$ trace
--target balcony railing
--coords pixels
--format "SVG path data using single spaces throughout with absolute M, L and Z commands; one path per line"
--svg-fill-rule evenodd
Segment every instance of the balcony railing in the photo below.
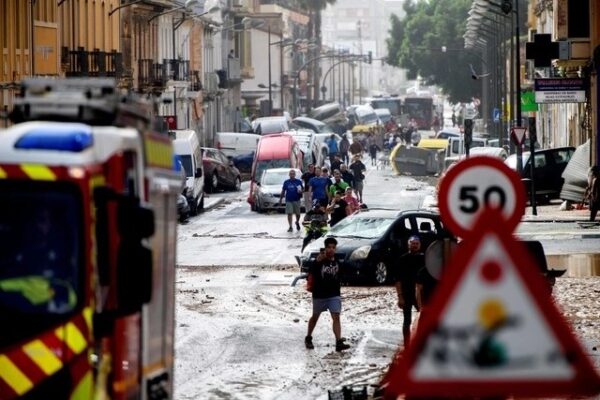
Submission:
M 81 46 L 76 50 L 68 50 L 68 48 L 63 48 L 62 61 L 68 65 L 66 72 L 66 76 L 71 77 L 113 77 L 120 78 L 123 72 L 123 62 L 122 53 L 119 53 L 114 50 L 110 52 L 101 51 L 98 49 L 91 51 L 84 50 Z
M 164 88 L 167 80 L 163 64 L 157 63 L 152 59 L 142 59 L 138 61 L 138 85 L 140 89 L 155 88 Z
M 181 81 L 191 81 L 190 64 L 189 60 L 169 59 L 163 59 L 163 65 L 165 69 L 165 75 L 168 80 Z

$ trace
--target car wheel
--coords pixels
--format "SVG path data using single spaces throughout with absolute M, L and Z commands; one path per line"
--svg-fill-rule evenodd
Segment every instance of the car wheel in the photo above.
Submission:
M 217 172 L 214 172 L 210 178 L 209 189 L 211 193 L 213 193 L 217 191 L 218 185 L 218 177 Z
M 240 191 L 241 189 L 241 180 L 240 176 L 237 176 L 234 183 L 233 189 L 236 191 Z
M 388 280 L 389 276 L 388 277 L 389 273 L 387 265 L 383 261 L 379 261 L 375 264 L 374 271 L 374 279 L 377 284 L 381 285 L 385 284 Z

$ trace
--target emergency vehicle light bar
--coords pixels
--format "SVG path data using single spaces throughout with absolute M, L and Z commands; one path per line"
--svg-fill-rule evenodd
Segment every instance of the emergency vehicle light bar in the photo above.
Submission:
M 52 150 L 76 152 L 80 152 L 92 146 L 93 144 L 93 137 L 89 127 L 81 124 L 74 124 L 70 126 L 58 125 L 60 126 L 46 126 L 34 129 L 26 133 L 13 145 L 17 149 L 42 150 Z

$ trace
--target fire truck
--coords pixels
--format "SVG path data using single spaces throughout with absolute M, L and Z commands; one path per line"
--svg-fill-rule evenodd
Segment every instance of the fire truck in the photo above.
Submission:
M 174 349 L 174 285 L 177 218 L 176 201 L 182 187 L 181 176 L 175 171 L 171 140 L 156 127 L 152 103 L 121 93 L 112 79 L 33 79 L 24 81 L 10 118 L 14 124 L 0 132 L 0 399 L 166 399 L 172 397 Z

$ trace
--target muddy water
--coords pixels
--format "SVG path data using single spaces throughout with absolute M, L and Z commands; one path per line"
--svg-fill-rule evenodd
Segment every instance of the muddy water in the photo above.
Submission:
M 563 255 L 547 255 L 547 259 L 548 267 L 552 269 L 567 269 L 565 276 L 572 277 L 579 277 L 600 276 L 600 254 L 565 254 Z

